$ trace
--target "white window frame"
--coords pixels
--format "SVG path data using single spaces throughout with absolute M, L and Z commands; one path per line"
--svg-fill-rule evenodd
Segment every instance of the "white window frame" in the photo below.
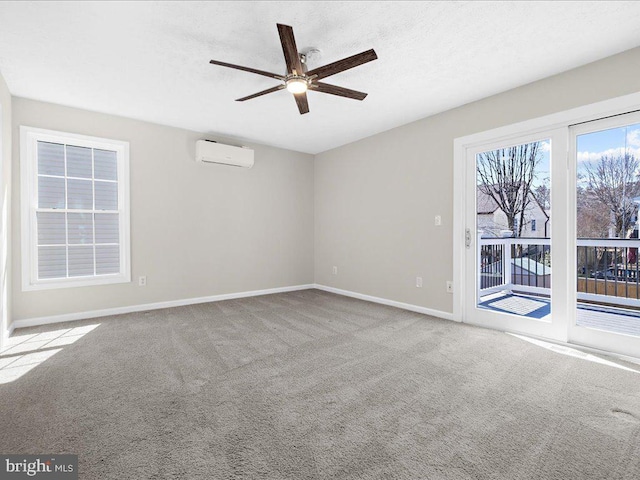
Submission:
M 130 203 L 129 180 L 129 142 L 43 129 L 26 126 L 20 126 L 21 208 L 21 236 L 22 290 L 27 291 L 100 285 L 131 282 L 130 239 Z M 115 151 L 117 156 L 118 200 L 120 256 L 120 272 L 116 274 L 99 275 L 69 278 L 38 279 L 37 273 L 38 259 L 36 210 L 38 198 L 37 189 L 37 143 L 40 141 L 66 144 L 75 146 Z

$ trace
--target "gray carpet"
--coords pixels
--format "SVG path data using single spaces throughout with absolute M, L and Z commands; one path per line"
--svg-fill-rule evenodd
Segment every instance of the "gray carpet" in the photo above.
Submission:
M 111 317 L 19 331 L 21 335 L 94 324 L 101 324 L 13 382 L 0 385 L 0 453 L 78 453 L 81 479 L 559 479 L 640 479 L 640 374 L 561 355 L 499 332 L 472 327 L 318 291 L 312 290 Z

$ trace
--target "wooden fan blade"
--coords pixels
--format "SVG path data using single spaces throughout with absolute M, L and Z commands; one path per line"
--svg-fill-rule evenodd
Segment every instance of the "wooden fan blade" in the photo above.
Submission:
M 306 75 L 310 76 L 315 75 L 317 79 L 321 79 L 361 65 L 377 59 L 378 58 L 374 50 L 372 49 L 367 51 L 357 54 L 312 70 L 308 71 Z
M 295 41 L 295 39 L 292 27 L 287 25 L 277 24 L 279 34 L 286 63 L 288 73 L 291 74 L 303 75 L 304 73 Z
M 320 82 L 315 82 L 311 84 L 311 88 L 315 91 L 344 97 L 358 100 L 362 101 L 369 94 L 341 87 Z
M 300 114 L 304 114 L 309 112 L 309 108 L 308 103 L 306 92 L 298 94 L 294 94 L 295 99 L 299 110 Z
M 278 86 L 267 89 L 262 91 L 236 100 L 240 102 L 248 100 L 264 95 L 278 91 L 283 89 L 286 88 L 285 85 L 278 85 Z
M 247 67 L 241 66 L 219 61 L 214 60 L 210 60 L 210 64 L 218 65 L 226 67 L 240 70 L 249 72 L 268 77 L 273 78 L 280 80 L 284 80 L 283 76 L 273 73 L 255 69 Z

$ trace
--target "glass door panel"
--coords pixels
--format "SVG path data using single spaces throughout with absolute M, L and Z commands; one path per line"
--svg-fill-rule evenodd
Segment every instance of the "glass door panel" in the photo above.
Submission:
M 550 179 L 549 164 L 550 140 L 544 140 L 481 152 L 476 155 L 476 229 L 479 253 L 477 296 L 477 307 L 540 320 L 548 319 L 550 314 L 551 280 L 550 223 Z
M 628 114 L 583 124 L 572 128 L 572 142 L 574 149 L 575 175 L 576 263 L 575 319 L 570 329 L 570 340 L 608 350 L 640 356 L 640 266 L 637 258 L 640 245 L 638 238 L 638 209 L 640 202 L 640 115 Z
M 550 131 L 545 134 L 520 138 L 507 143 L 487 145 L 467 150 L 467 168 L 476 174 L 467 178 L 467 244 L 474 247 L 467 249 L 466 266 L 473 274 L 466 277 L 465 291 L 475 293 L 468 296 L 465 309 L 471 322 L 515 332 L 525 333 L 561 339 L 562 335 L 552 319 L 552 291 L 553 287 L 551 206 L 552 202 L 551 181 L 553 151 L 566 145 L 566 141 L 558 140 L 558 132 Z

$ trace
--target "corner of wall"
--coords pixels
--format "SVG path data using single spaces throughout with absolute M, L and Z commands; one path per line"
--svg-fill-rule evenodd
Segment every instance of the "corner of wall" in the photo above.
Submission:
M 313 163 L 313 211 L 313 239 L 311 247 L 312 252 L 312 261 L 313 283 L 314 285 L 317 284 L 317 277 L 316 254 L 317 232 L 317 168 L 318 154 L 314 154 L 312 159 Z

